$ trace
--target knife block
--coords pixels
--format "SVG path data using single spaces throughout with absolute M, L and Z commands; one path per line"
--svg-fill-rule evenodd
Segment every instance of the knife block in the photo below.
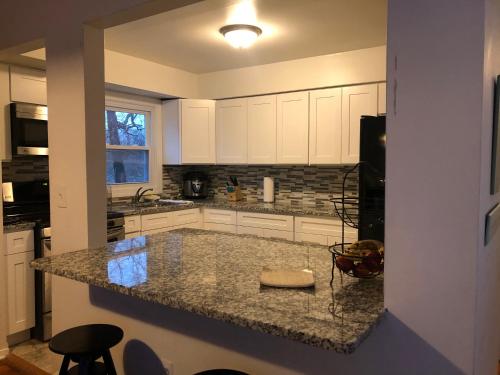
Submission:
M 243 195 L 240 186 L 236 186 L 234 192 L 229 192 L 227 193 L 227 197 L 228 201 L 234 202 L 239 201 L 243 199 Z

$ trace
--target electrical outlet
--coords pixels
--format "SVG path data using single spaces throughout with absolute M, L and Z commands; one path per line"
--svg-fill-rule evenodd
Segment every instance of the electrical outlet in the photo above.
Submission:
M 168 359 L 164 358 L 162 358 L 161 361 L 163 366 L 165 370 L 167 375 L 173 375 L 174 373 L 174 366 L 173 362 Z

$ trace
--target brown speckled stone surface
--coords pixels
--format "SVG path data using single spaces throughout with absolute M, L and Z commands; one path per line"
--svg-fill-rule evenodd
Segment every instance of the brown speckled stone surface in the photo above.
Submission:
M 181 229 L 175 231 L 134 238 L 110 244 L 105 248 L 72 252 L 33 261 L 32 267 L 57 275 L 171 307 L 192 312 L 240 326 L 301 342 L 313 346 L 342 353 L 352 353 L 376 325 L 384 314 L 383 295 L 383 279 L 359 280 L 344 276 L 342 281 L 336 270 L 333 289 L 329 285 L 331 269 L 331 256 L 326 247 L 259 238 L 251 236 L 190 229 Z M 311 289 L 279 289 L 259 286 L 259 277 L 263 267 L 301 269 L 308 268 L 315 272 L 316 287 Z

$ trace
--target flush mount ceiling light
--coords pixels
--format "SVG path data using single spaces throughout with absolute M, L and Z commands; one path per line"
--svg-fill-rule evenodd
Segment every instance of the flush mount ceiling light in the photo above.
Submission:
M 228 42 L 229 44 L 235 48 L 247 48 L 251 46 L 262 32 L 262 30 L 258 27 L 253 25 L 241 24 L 233 24 L 231 25 L 227 25 L 219 29 L 219 31 L 224 37 Z

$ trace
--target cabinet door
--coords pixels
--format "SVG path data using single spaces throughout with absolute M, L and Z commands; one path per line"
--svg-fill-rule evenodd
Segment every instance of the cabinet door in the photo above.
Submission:
M 310 91 L 310 112 L 309 145 L 309 164 L 341 164 L 342 128 L 342 89 L 338 88 L 328 89 Z
M 34 258 L 34 251 L 19 253 L 7 256 L 7 274 L 8 318 L 8 333 L 11 334 L 25 330 L 34 326 L 35 322 L 35 312 L 34 271 L 29 265 Z
M 277 164 L 308 164 L 308 141 L 309 115 L 308 111 L 309 103 L 308 99 L 309 97 L 309 92 L 297 92 L 277 95 Z
M 0 64 L 0 160 L 7 160 L 11 159 L 11 149 L 10 126 L 10 113 L 9 109 L 10 99 L 10 89 L 9 91 L 10 84 L 9 69 L 8 65 Z
M 365 115 L 369 115 L 373 116 L 377 115 L 377 84 L 372 84 L 368 85 L 364 85 L 348 87 L 342 89 L 342 163 L 359 163 L 360 122 L 361 116 Z
M 210 100 L 198 100 L 186 99 L 181 101 L 181 163 L 186 164 L 192 164 L 196 163 L 203 164 L 210 164 L 215 163 L 215 120 L 214 101 Z
M 162 213 L 142 215 L 141 218 L 141 229 L 144 233 L 144 231 L 148 231 L 166 228 L 173 226 L 173 218 L 171 213 L 167 212 L 168 213 Z
M 378 114 L 384 114 L 387 112 L 386 105 L 386 99 L 387 95 L 386 88 L 386 84 L 385 82 L 383 83 L 379 83 L 378 86 Z
M 248 98 L 248 164 L 276 164 L 276 95 L 268 95 Z
M 11 77 L 10 86 L 10 91 L 11 101 L 16 102 L 21 102 L 45 105 L 47 104 L 47 89 L 46 76 L 44 71 L 40 70 L 25 68 L 24 67 L 10 66 L 10 73 Z
M 139 215 L 135 215 L 131 216 L 128 216 L 124 218 L 125 224 L 124 222 L 125 233 L 127 234 L 141 231 L 141 216 Z
M 216 101 L 216 137 L 217 163 L 222 164 L 247 164 L 247 98 L 239 99 L 222 100 Z

